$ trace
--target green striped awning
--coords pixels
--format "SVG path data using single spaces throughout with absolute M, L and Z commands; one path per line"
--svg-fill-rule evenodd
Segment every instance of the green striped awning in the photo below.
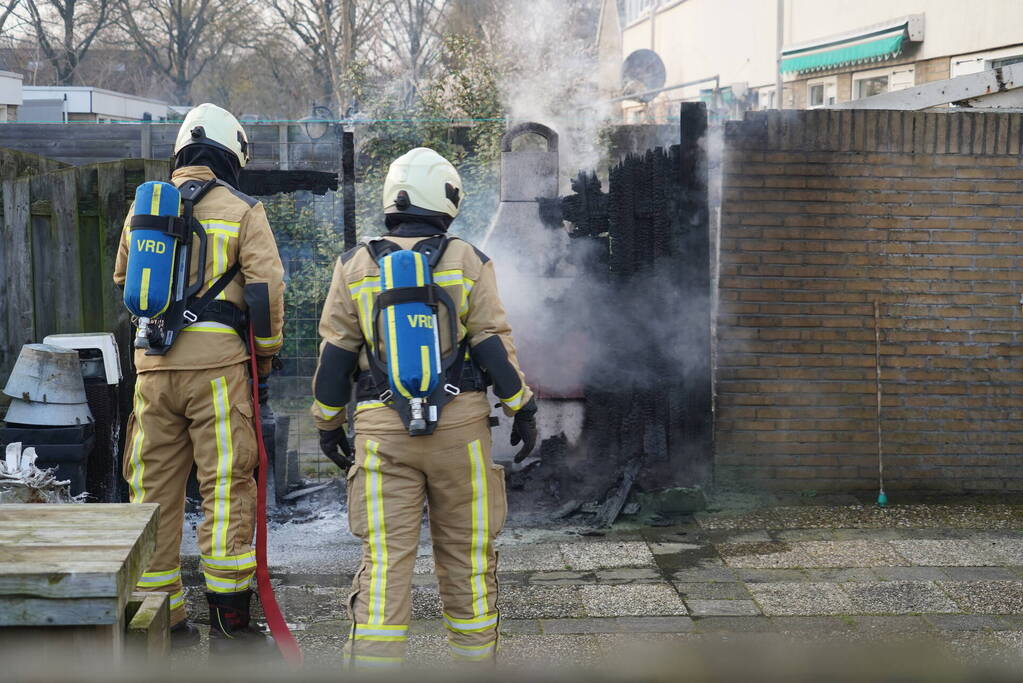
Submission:
M 903 44 L 907 36 L 907 26 L 903 25 L 875 32 L 826 43 L 785 49 L 782 53 L 781 71 L 784 73 L 820 71 L 850 65 L 878 62 L 898 57 L 903 49 Z

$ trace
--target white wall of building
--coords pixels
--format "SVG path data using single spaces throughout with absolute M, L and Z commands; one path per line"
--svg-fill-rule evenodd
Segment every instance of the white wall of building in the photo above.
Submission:
M 102 119 L 125 120 L 141 120 L 147 111 L 156 120 L 168 117 L 169 105 L 164 102 L 96 88 L 76 86 L 70 87 L 25 86 L 24 91 L 25 100 L 53 100 L 66 99 L 65 113 L 70 115 L 85 114 L 93 114 Z
M 22 91 L 22 75 L 16 73 L 5 71 L 0 71 L 0 105 L 13 106 L 20 106 L 23 100 Z

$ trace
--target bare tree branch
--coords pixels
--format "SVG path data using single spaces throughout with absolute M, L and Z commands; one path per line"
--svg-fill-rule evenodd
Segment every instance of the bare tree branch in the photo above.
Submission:
M 29 20 L 43 55 L 53 68 L 56 74 L 57 83 L 61 85 L 74 85 L 77 68 L 97 37 L 109 27 L 113 0 L 25 0 Z M 4 24 L 18 1 L 14 0 L 3 16 L 0 27 Z

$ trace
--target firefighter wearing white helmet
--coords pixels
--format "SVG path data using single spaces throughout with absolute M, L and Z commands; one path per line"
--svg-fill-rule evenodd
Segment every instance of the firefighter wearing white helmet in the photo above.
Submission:
M 459 660 L 491 661 L 496 653 L 498 626 L 495 539 L 506 518 L 504 470 L 491 461 L 490 406 L 486 393 L 489 385 L 513 421 L 512 445 L 523 443 L 515 462 L 528 456 L 536 442 L 535 403 L 518 364 L 509 324 L 498 294 L 493 262 L 471 244 L 445 234 L 465 200 L 462 183 L 455 166 L 431 149 L 416 148 L 392 162 L 385 182 L 382 203 L 388 233 L 346 252 L 338 259 L 320 323 L 321 353 L 314 384 L 313 415 L 320 430 L 321 450 L 348 473 L 350 528 L 362 541 L 364 570 L 355 577 L 350 604 L 352 627 L 345 653 L 353 666 L 399 664 L 404 656 L 411 614 L 411 584 L 424 506 L 427 500 L 438 580 L 451 653 Z M 430 413 L 418 422 L 409 418 L 410 399 L 391 389 L 399 369 L 381 361 L 380 346 L 399 347 L 406 317 L 412 334 L 423 325 L 436 331 L 441 379 L 425 401 Z M 422 306 L 428 315 L 390 315 L 395 324 L 376 325 L 384 313 L 402 306 Z M 395 286 L 402 262 L 416 264 L 410 275 L 423 286 Z M 355 398 L 354 449 L 345 429 L 351 398 Z M 423 387 L 432 382 L 430 373 L 424 374 Z M 423 364 L 434 354 L 423 351 Z
M 124 475 L 129 484 L 131 503 L 160 503 L 161 511 L 155 554 L 139 584 L 139 590 L 167 592 L 170 597 L 172 643 L 183 645 L 198 641 L 198 633 L 188 620 L 181 578 L 180 553 L 186 486 L 192 464 L 196 464 L 204 518 L 197 532 L 211 620 L 210 650 L 231 650 L 242 644 L 266 642 L 262 634 L 250 625 L 249 614 L 255 557 L 251 544 L 255 520 L 256 486 L 252 476 L 257 458 L 249 371 L 248 324 L 253 325 L 261 388 L 283 341 L 283 270 L 277 247 L 262 204 L 238 190 L 239 174 L 249 159 L 247 136 L 233 114 L 212 104 L 203 104 L 188 112 L 178 134 L 171 182 L 183 193 L 199 188 L 192 212 L 207 234 L 207 254 L 197 298 L 223 278 L 227 284 L 200 316 L 183 329 L 165 355 L 149 355 L 143 350 L 136 351 L 137 382 L 124 459 Z M 130 226 L 126 219 L 115 267 L 114 282 L 124 285 L 129 250 Z

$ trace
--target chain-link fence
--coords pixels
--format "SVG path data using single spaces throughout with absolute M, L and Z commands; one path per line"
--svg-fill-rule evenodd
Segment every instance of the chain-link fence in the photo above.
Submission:
M 288 425 L 278 433 L 281 438 L 286 430 L 289 484 L 294 485 L 296 476 L 302 480 L 327 479 L 338 475 L 338 468 L 320 454 L 316 427 L 309 412 L 312 396 L 311 386 L 317 363 L 319 342 L 318 326 L 335 261 L 343 249 L 343 210 L 342 193 L 338 191 L 319 196 L 306 192 L 262 198 L 275 235 L 284 268 L 286 289 L 285 306 L 284 345 L 280 353 L 283 366 L 271 379 L 271 405 L 281 424 Z

